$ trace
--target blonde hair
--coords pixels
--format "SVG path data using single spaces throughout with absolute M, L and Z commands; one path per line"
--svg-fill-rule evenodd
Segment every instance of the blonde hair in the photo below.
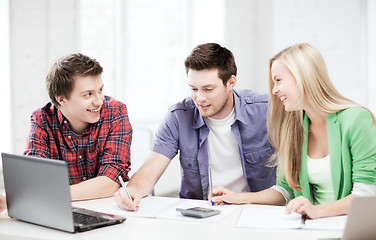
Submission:
M 284 64 L 296 79 L 298 90 L 300 94 L 298 105 L 302 106 L 303 98 L 310 103 L 312 107 L 326 113 L 334 113 L 350 107 L 359 106 L 358 104 L 342 96 L 336 89 L 329 78 L 326 66 L 323 58 L 319 51 L 312 46 L 306 43 L 291 46 L 281 51 L 269 60 L 269 94 L 270 98 L 269 105 L 269 112 L 267 120 L 267 126 L 269 138 L 271 143 L 277 152 L 271 158 L 270 164 L 274 166 L 278 164 L 280 177 L 284 176 L 287 182 L 291 188 L 297 191 L 301 190 L 299 183 L 299 172 L 301 164 L 303 142 L 305 138 L 304 133 L 304 111 L 300 110 L 288 112 L 285 111 L 283 104 L 278 97 L 272 94 L 274 83 L 271 74 L 271 68 L 273 63 L 277 60 Z

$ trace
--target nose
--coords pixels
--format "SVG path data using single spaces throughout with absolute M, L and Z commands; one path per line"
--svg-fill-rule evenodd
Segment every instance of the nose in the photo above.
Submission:
M 275 84 L 274 85 L 272 90 L 272 94 L 275 95 L 277 95 L 279 93 L 279 89 L 277 88 Z
M 196 100 L 197 102 L 201 102 L 205 100 L 206 98 L 205 94 L 203 92 L 197 91 L 196 96 Z
M 98 106 L 102 105 L 103 101 L 104 101 L 104 97 L 103 93 L 99 93 L 95 94 L 95 96 L 93 102 L 94 105 Z

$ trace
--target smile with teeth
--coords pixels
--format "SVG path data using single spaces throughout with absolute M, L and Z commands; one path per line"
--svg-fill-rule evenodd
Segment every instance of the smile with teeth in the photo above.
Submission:
M 201 110 L 202 109 L 206 109 L 210 107 L 210 105 L 200 105 Z
M 88 110 L 88 111 L 93 113 L 98 112 L 99 112 L 101 108 L 99 108 L 95 110 Z
M 282 102 L 288 97 L 285 96 L 281 96 L 280 99 Z

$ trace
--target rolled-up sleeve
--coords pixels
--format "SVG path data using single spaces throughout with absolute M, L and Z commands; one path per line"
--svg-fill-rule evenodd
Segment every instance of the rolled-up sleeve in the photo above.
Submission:
M 100 160 L 100 165 L 99 172 L 98 176 L 106 176 L 115 181 L 118 182 L 118 176 L 121 176 L 124 180 L 129 180 L 127 173 L 129 172 L 131 163 L 130 160 L 130 152 L 132 137 L 132 128 L 128 118 L 127 110 L 125 105 L 122 105 L 121 109 L 118 112 L 113 118 L 110 124 L 110 129 L 109 133 L 106 138 L 106 141 L 102 158 Z

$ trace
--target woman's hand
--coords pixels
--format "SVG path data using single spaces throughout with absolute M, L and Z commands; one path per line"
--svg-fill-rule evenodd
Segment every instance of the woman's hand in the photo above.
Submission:
M 302 215 L 306 215 L 309 219 L 314 219 L 318 218 L 323 217 L 320 210 L 320 205 L 315 206 L 306 198 L 302 196 L 299 196 L 288 203 L 286 207 L 286 211 L 289 213 L 296 212 Z

